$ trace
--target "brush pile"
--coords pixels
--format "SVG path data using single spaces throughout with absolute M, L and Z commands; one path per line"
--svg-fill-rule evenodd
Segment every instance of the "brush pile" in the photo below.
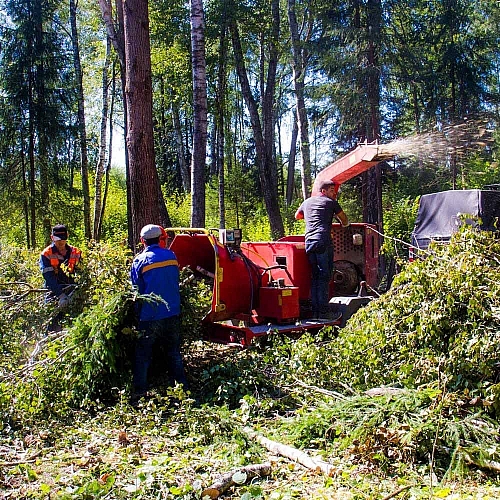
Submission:
M 304 337 L 291 346 L 290 361 L 295 370 L 294 377 L 302 387 L 313 387 L 329 396 L 314 404 L 314 409 L 302 409 L 288 425 L 295 445 L 324 448 L 331 454 L 346 453 L 363 461 L 380 464 L 431 462 L 433 467 L 443 475 L 461 472 L 470 464 L 499 473 L 499 450 L 498 420 L 500 416 L 500 357 L 498 349 L 500 330 L 500 244 L 491 233 L 479 233 L 469 230 L 457 234 L 450 245 L 433 248 L 426 258 L 409 264 L 396 279 L 391 290 L 355 315 L 336 337 L 327 341 Z

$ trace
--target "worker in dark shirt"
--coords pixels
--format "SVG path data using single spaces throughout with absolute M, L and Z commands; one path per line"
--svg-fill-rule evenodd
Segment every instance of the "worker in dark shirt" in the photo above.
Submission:
M 134 370 L 134 387 L 131 400 L 133 404 L 147 393 L 148 384 L 147 377 L 152 358 L 153 349 L 162 345 L 166 348 L 167 367 L 171 383 L 176 382 L 183 384 L 186 389 L 187 385 L 180 349 L 180 311 L 181 301 L 179 287 L 179 271 L 177 259 L 174 253 L 165 247 L 163 239 L 165 233 L 160 226 L 149 224 L 141 229 L 141 242 L 145 245 L 145 249 L 134 258 L 131 270 L 131 282 L 141 295 L 151 297 L 141 301 L 139 313 L 139 336 L 136 347 Z
M 295 219 L 305 219 L 306 226 L 305 237 L 305 248 L 312 271 L 311 288 L 311 299 L 314 318 L 329 318 L 329 284 L 333 276 L 334 262 L 334 252 L 331 234 L 333 218 L 336 217 L 341 223 L 343 227 L 349 227 L 349 221 L 336 199 L 335 183 L 331 181 L 324 181 L 320 186 L 320 194 L 306 199 L 298 209 L 295 215 Z
M 52 243 L 43 250 L 40 256 L 39 263 L 42 274 L 45 282 L 45 286 L 50 292 L 48 299 L 53 300 L 57 299 L 59 307 L 63 309 L 69 302 L 69 298 L 65 291 L 66 285 L 75 283 L 73 275 L 81 258 L 81 251 L 77 248 L 72 246 L 67 243 L 68 237 L 68 232 L 65 225 L 59 224 L 52 228 L 51 238 Z

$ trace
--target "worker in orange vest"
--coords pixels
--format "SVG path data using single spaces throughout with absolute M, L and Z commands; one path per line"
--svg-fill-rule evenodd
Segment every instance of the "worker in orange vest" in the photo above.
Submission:
M 65 290 L 66 285 L 74 283 L 73 275 L 78 264 L 81 258 L 81 251 L 77 248 L 72 246 L 67 243 L 68 237 L 68 232 L 65 225 L 60 224 L 53 227 L 51 235 L 52 244 L 46 247 L 42 252 L 40 256 L 39 263 L 42 274 L 45 281 L 45 286 L 50 292 L 48 299 L 50 300 L 57 299 L 59 308 L 65 307 L 69 302 L 69 298 Z

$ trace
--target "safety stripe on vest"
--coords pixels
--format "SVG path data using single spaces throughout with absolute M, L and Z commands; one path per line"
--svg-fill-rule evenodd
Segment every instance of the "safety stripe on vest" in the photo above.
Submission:
M 63 258 L 65 257 L 59 254 L 54 254 L 44 253 L 44 257 L 45 256 L 50 260 L 56 259 L 61 260 L 65 259 Z
M 142 274 L 149 271 L 153 269 L 169 266 L 177 266 L 178 264 L 177 260 L 173 259 L 174 260 L 169 260 L 153 263 L 143 267 L 141 271 Z

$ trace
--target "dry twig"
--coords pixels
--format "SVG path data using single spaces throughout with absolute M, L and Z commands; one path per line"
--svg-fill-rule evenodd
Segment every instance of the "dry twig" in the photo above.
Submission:
M 408 485 L 398 489 L 390 494 L 384 497 L 382 500 L 390 500 L 390 499 L 395 497 L 404 491 L 414 486 L 415 485 Z

